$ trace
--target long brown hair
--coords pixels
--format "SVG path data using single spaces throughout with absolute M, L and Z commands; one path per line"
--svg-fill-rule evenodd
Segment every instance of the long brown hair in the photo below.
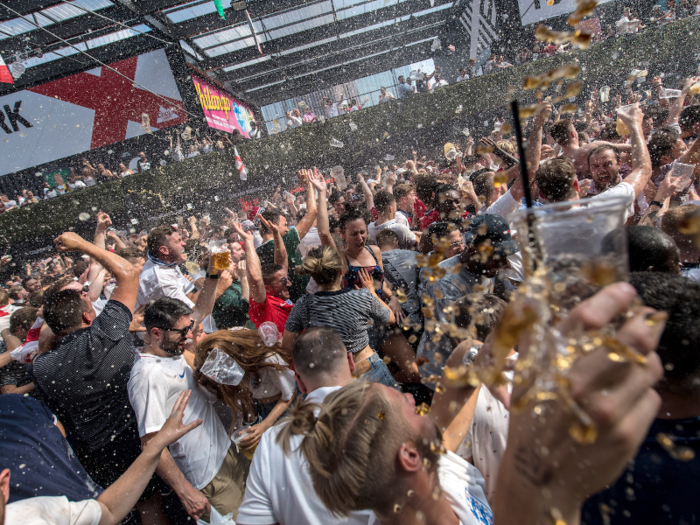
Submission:
M 245 421 L 253 420 L 255 413 L 255 408 L 252 393 L 245 385 L 244 381 L 249 381 L 251 375 L 263 370 L 286 370 L 287 365 L 270 363 L 264 360 L 277 354 L 288 364 L 291 360 L 278 342 L 270 348 L 264 345 L 257 331 L 249 329 L 220 330 L 205 337 L 198 343 L 194 363 L 193 376 L 200 384 L 215 394 L 233 410 L 234 414 L 241 412 Z M 245 373 L 243 380 L 238 386 L 215 383 L 199 371 L 210 353 L 214 348 L 218 348 L 234 359 L 241 367 Z

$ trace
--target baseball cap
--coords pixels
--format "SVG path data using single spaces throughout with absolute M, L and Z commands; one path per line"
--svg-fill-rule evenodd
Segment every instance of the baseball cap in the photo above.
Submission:
M 464 234 L 464 240 L 466 245 L 472 244 L 478 245 L 489 239 L 495 252 L 502 256 L 509 256 L 519 251 L 519 246 L 517 242 L 512 239 L 508 222 L 499 215 L 491 214 L 485 214 L 470 218 L 470 223 Z

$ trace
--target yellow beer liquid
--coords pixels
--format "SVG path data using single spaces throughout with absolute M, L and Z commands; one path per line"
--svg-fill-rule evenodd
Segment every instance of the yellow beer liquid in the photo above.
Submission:
M 630 130 L 626 124 L 624 124 L 624 122 L 618 118 L 617 120 L 617 124 L 616 129 L 618 135 L 623 136 L 630 134 Z
M 223 252 L 214 254 L 214 265 L 217 270 L 224 270 L 229 268 L 230 264 L 229 254 L 228 250 Z
M 245 449 L 241 448 L 241 451 L 245 457 L 252 461 L 253 457 L 253 456 L 257 448 L 257 444 L 256 446 L 250 449 Z
M 700 94 L 700 82 L 699 82 L 695 84 L 690 88 L 689 93 L 691 96 Z

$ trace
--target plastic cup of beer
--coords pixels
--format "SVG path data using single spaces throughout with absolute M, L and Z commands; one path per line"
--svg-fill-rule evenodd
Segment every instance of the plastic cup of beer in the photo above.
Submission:
M 228 269 L 231 263 L 228 247 L 225 240 L 215 240 L 209 242 L 208 248 L 211 256 L 214 257 L 214 265 L 217 270 L 224 270 Z
M 625 123 L 618 116 L 617 120 L 617 124 L 616 129 L 618 135 L 621 136 L 629 135 L 631 131 Z M 631 105 L 622 106 L 617 109 L 618 115 L 621 113 L 625 114 L 629 112 L 633 108 L 635 107 L 635 104 L 629 104 Z
M 343 190 L 347 188 L 348 184 L 345 176 L 343 167 L 338 165 L 331 168 L 330 173 L 331 177 L 337 180 L 339 190 Z
M 678 190 L 683 191 L 689 186 L 693 179 L 693 174 L 696 166 L 693 164 L 684 164 L 677 161 L 674 161 L 672 169 L 672 175 L 675 177 L 681 177 L 682 183 Z

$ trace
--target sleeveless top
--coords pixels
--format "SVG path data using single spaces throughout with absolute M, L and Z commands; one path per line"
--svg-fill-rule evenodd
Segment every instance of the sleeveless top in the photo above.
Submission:
M 384 277 L 384 272 L 379 264 L 377 259 L 372 250 L 367 246 L 364 247 L 372 256 L 376 264 L 368 267 L 356 266 L 351 265 L 349 260 L 346 255 L 346 259 L 348 266 L 348 270 L 343 279 L 343 287 L 352 289 L 356 286 L 362 288 L 363 286 L 359 276 L 359 270 L 363 268 L 369 273 L 374 280 L 377 291 L 377 295 L 384 301 L 383 289 Z

